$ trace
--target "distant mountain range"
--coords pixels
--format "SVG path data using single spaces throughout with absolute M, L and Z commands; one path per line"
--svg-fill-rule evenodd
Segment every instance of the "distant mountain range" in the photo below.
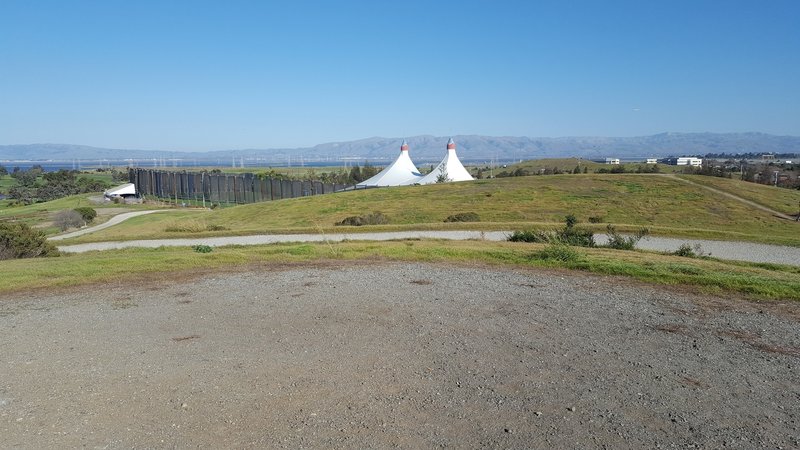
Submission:
M 565 137 L 557 138 L 501 137 L 470 135 L 453 136 L 459 157 L 466 161 L 505 161 L 552 157 L 579 157 L 587 159 L 602 159 L 608 157 L 626 159 L 652 157 L 702 155 L 709 153 L 800 153 L 800 136 L 780 136 L 761 133 L 670 133 L 638 137 Z M 65 161 L 74 160 L 137 160 L 170 159 L 213 161 L 226 165 L 237 159 L 257 160 L 267 163 L 298 165 L 302 162 L 335 162 L 348 160 L 380 163 L 393 159 L 398 152 L 403 138 L 390 138 L 374 137 L 355 141 L 327 143 L 305 148 L 249 149 L 191 152 L 115 149 L 63 144 L 0 145 L 0 162 L 7 160 Z M 439 161 L 444 153 L 448 137 L 422 136 L 407 137 L 412 159 L 418 163 Z

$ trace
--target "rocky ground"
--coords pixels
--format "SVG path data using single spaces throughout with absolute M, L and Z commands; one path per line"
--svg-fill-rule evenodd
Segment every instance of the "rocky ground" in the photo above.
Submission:
M 121 283 L 56 293 L 17 294 L 0 300 L 0 432 L 3 447 L 387 447 L 650 448 L 669 447 L 792 448 L 800 445 L 800 306 L 789 303 L 758 304 L 736 299 L 707 298 L 623 280 L 567 272 L 525 271 L 439 265 L 366 262 L 287 267 L 263 266 L 240 273 L 206 273 L 187 279 Z

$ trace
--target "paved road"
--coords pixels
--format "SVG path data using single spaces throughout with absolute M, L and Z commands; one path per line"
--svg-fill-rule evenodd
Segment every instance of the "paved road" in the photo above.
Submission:
M 243 236 L 183 238 L 179 239 L 142 240 L 91 243 L 60 246 L 61 251 L 74 253 L 135 247 L 188 246 L 200 244 L 212 246 L 237 245 L 258 245 L 287 242 L 339 242 L 345 240 L 367 240 L 378 241 L 423 238 L 421 239 L 474 240 L 504 241 L 510 232 L 500 231 L 491 232 L 469 231 L 402 231 L 400 232 L 314 234 L 261 235 Z M 704 252 L 718 258 L 755 262 L 786 264 L 800 266 L 800 248 L 740 242 L 654 237 L 650 237 L 639 242 L 638 247 L 645 250 L 668 251 L 677 250 L 680 245 L 687 243 L 693 246 L 699 244 Z M 606 240 L 606 235 L 596 235 L 597 242 L 602 245 Z
M 113 226 L 133 217 L 166 211 L 171 211 L 164 208 L 164 210 L 154 210 L 130 212 L 116 215 L 106 222 L 95 226 L 85 228 L 72 232 L 47 238 L 50 240 L 56 241 L 80 236 L 101 230 Z

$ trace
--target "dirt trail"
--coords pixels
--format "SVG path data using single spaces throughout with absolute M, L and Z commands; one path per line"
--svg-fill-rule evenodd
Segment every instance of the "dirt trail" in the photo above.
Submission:
M 17 294 L 0 302 L 0 434 L 4 447 L 15 448 L 304 448 L 673 448 L 795 448 L 800 446 L 800 326 L 796 304 L 760 304 L 685 295 L 611 278 L 548 271 L 518 271 L 425 264 L 372 263 L 268 269 L 236 274 L 205 274 L 202 278 L 159 285 L 117 284 L 105 290 L 64 292 L 50 295 Z
M 668 177 L 682 182 L 708 190 L 717 194 L 722 195 L 746 204 L 750 206 L 769 213 L 777 217 L 788 220 L 795 221 L 796 217 L 785 214 L 758 203 L 741 197 L 734 194 L 723 191 L 710 186 L 705 185 L 679 177 L 673 174 L 663 174 L 662 176 Z

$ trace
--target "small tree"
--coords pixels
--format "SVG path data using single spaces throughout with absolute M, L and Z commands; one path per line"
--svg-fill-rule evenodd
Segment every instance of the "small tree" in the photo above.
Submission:
M 22 186 L 12 186 L 8 191 L 7 196 L 17 202 L 17 204 L 28 205 L 34 203 L 36 196 L 35 197 L 36 192 L 33 188 Z
M 8 175 L 8 171 L 7 168 L 2 165 L 0 165 L 0 177 L 7 175 Z
M 436 178 L 436 183 L 444 183 L 450 181 L 447 170 L 447 166 L 444 162 L 439 168 L 439 172 Z
M 70 228 L 76 228 L 81 226 L 84 224 L 84 220 L 79 212 L 72 210 L 64 210 L 57 212 L 54 218 L 54 223 L 61 231 L 65 231 Z

